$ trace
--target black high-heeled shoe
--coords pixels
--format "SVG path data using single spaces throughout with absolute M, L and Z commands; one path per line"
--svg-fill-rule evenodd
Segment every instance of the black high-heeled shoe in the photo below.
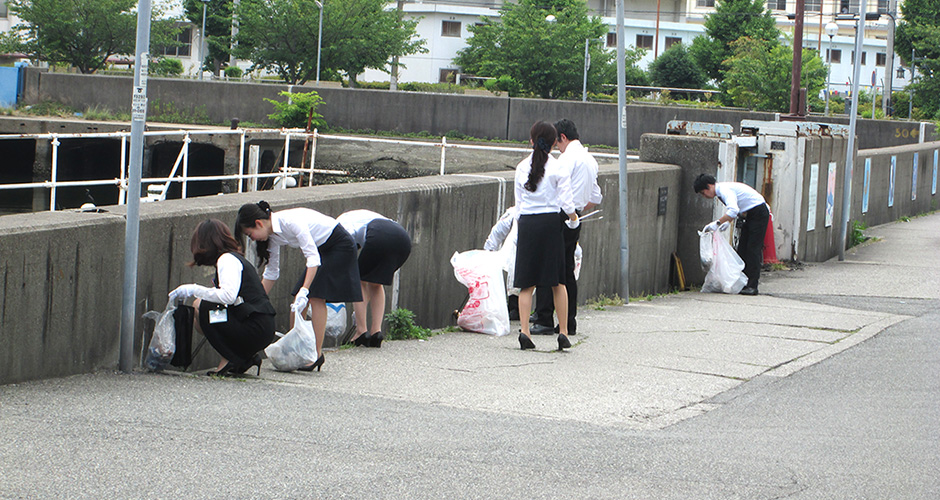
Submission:
M 262 362 L 262 359 L 259 353 L 256 353 L 245 365 L 237 370 L 233 370 L 233 373 L 242 374 L 246 373 L 251 367 L 257 367 L 256 376 L 260 376 L 260 370 Z
M 352 342 L 356 346 L 371 346 L 372 336 L 367 333 L 363 333 Z
M 219 369 L 214 371 L 207 371 L 206 374 L 208 376 L 218 376 L 220 377 L 232 375 L 234 367 L 232 363 L 228 362 L 226 365 Z
M 319 372 L 321 368 L 325 361 L 325 357 L 321 353 L 317 360 L 311 365 L 299 368 L 297 369 L 300 371 L 312 372 L 315 368 Z
M 534 349 L 536 347 L 531 338 L 524 334 L 525 333 L 520 333 L 518 338 L 521 350 Z
M 571 344 L 567 336 L 563 334 L 559 334 L 557 338 L 558 344 L 558 349 L 561 350 L 572 347 L 571 346 Z
M 384 339 L 384 334 L 380 331 L 371 335 L 369 346 L 375 348 L 380 348 L 382 343 Z

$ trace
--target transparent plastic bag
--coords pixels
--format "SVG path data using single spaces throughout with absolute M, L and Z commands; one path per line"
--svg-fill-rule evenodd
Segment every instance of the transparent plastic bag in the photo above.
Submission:
M 713 293 L 738 294 L 747 283 L 747 276 L 743 273 L 744 263 L 728 241 L 723 231 L 711 231 L 707 232 L 699 232 L 700 238 L 700 252 L 702 256 L 703 267 L 707 272 L 700 292 Z M 704 264 L 709 261 L 708 267 Z
M 316 339 L 312 323 L 304 319 L 300 311 L 295 311 L 294 326 L 290 331 L 276 342 L 268 346 L 265 350 L 266 356 L 276 370 L 281 371 L 291 371 L 315 362 L 319 356 L 316 347 Z
M 347 332 L 347 309 L 345 303 L 327 303 L 327 320 L 325 330 L 325 338 L 324 345 L 335 346 L 341 346 L 345 341 L 344 337 Z
M 155 324 L 153 333 L 144 362 L 144 366 L 151 371 L 160 371 L 166 368 L 174 356 L 176 348 L 176 334 L 174 314 L 177 307 L 174 301 L 170 301 L 163 312 L 149 311 L 142 316 L 143 318 L 153 320 Z
M 506 292 L 502 274 L 502 260 L 498 253 L 481 250 L 472 250 L 461 253 L 455 252 L 451 260 L 457 280 L 467 286 L 470 297 L 458 316 L 457 322 L 460 327 L 466 330 L 500 336 L 509 334 L 509 319 Z

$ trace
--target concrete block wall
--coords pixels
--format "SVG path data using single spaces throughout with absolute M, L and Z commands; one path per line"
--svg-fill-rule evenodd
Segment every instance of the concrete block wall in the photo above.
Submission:
M 228 124 L 233 117 L 246 122 L 270 124 L 267 115 L 273 112 L 273 107 L 265 98 L 279 100 L 278 92 L 290 89 L 295 92 L 317 91 L 324 101 L 320 111 L 330 126 L 352 129 L 366 129 L 407 133 L 427 132 L 436 135 L 457 131 L 472 137 L 528 141 L 528 129 L 537 120 L 555 120 L 565 117 L 574 120 L 587 144 L 617 146 L 618 138 L 617 106 L 613 104 L 505 97 L 382 91 L 328 87 L 294 86 L 278 83 L 243 83 L 157 78 L 149 78 L 148 97 L 152 114 L 155 105 L 170 106 L 184 113 L 204 112 L 214 122 Z M 63 102 L 78 108 L 96 106 L 114 111 L 129 112 L 132 81 L 131 77 L 51 73 L 29 67 L 25 80 L 24 103 L 35 103 L 46 99 Z M 638 149 L 644 133 L 664 133 L 667 122 L 676 120 L 731 124 L 739 134 L 741 120 L 774 121 L 776 114 L 747 110 L 629 104 L 627 108 L 627 148 Z M 934 124 L 911 122 L 859 119 L 857 124 L 859 148 L 876 148 L 935 140 L 938 136 Z M 848 124 L 848 117 L 812 117 L 815 122 Z
M 859 221 L 869 226 L 895 221 L 905 216 L 912 216 L 940 209 L 940 199 L 934 188 L 934 169 L 940 169 L 940 141 L 916 146 L 904 146 L 860 151 L 854 167 L 852 192 L 853 196 L 851 220 Z M 870 177 L 868 191 L 868 210 L 863 213 L 863 199 L 865 192 L 865 164 L 870 159 Z M 893 204 L 889 207 L 890 176 L 892 157 L 895 161 L 895 173 L 893 199 Z M 915 153 L 918 159 L 915 164 Z M 916 186 L 914 181 L 915 177 L 916 168 Z
M 210 283 L 212 268 L 189 267 L 191 232 L 200 221 L 213 217 L 233 224 L 237 209 L 245 203 L 267 200 L 275 210 L 304 206 L 335 216 L 349 209 L 368 208 L 398 219 L 414 239 L 413 255 L 401 270 L 399 306 L 414 310 L 419 324 L 434 328 L 452 324 L 451 314 L 466 299 L 466 289 L 455 280 L 449 261 L 453 253 L 481 247 L 492 225 L 505 207 L 512 204 L 512 171 L 493 175 L 455 175 L 236 194 L 171 201 L 141 205 L 140 246 L 136 304 L 137 317 L 151 309 L 163 310 L 167 293 L 180 283 Z M 104 213 L 51 212 L 0 216 L 0 384 L 117 368 L 119 357 L 125 207 L 109 206 Z M 675 250 L 679 167 L 670 165 L 632 165 L 629 175 L 630 279 L 634 295 L 668 291 L 669 256 Z M 583 302 L 598 295 L 619 292 L 618 175 L 615 167 L 600 172 L 605 218 L 586 224 L 581 236 L 584 250 L 580 298 Z M 286 248 L 281 266 L 282 276 L 270 294 L 278 311 L 278 329 L 287 331 L 289 290 L 304 263 L 300 251 Z M 135 336 L 135 353 L 147 343 L 150 326 L 138 318 Z M 667 214 L 657 215 L 659 187 L 668 188 Z M 205 368 L 218 360 L 210 348 L 195 363 Z

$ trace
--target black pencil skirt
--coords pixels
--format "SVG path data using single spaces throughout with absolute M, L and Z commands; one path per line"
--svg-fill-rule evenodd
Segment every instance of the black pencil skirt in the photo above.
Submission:
M 564 223 L 557 212 L 540 214 L 520 215 L 518 222 L 518 236 L 513 287 L 524 289 L 534 286 L 554 286 L 565 282 L 564 242 L 562 228 Z
M 308 298 L 318 298 L 335 303 L 363 301 L 357 259 L 356 245 L 353 239 L 341 225 L 337 224 L 330 237 L 321 245 L 317 247 L 322 260 L 309 290 Z M 298 280 L 291 292 L 294 297 L 303 284 L 307 270 L 305 266 Z
M 375 219 L 367 225 L 365 241 L 358 258 L 358 267 L 361 281 L 386 285 L 391 285 L 395 271 L 399 269 L 409 257 L 412 245 L 410 237 L 403 227 L 396 222 L 386 219 Z
M 275 318 L 273 314 L 254 313 L 241 320 L 229 309 L 227 315 L 227 321 L 220 323 L 209 323 L 209 309 L 218 309 L 221 305 L 202 300 L 199 311 L 199 323 L 205 337 L 216 351 L 235 366 L 243 366 L 256 354 L 268 346 L 275 338 Z

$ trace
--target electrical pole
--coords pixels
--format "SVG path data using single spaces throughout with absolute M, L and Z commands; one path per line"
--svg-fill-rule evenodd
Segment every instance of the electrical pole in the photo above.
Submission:
M 616 0 L 617 32 L 617 85 L 618 119 L 619 193 L 620 217 L 620 238 L 621 242 L 620 255 L 620 271 L 621 295 L 627 304 L 630 296 L 629 277 L 628 182 L 626 162 L 627 150 L 627 126 L 625 84 L 625 59 L 624 0 Z

